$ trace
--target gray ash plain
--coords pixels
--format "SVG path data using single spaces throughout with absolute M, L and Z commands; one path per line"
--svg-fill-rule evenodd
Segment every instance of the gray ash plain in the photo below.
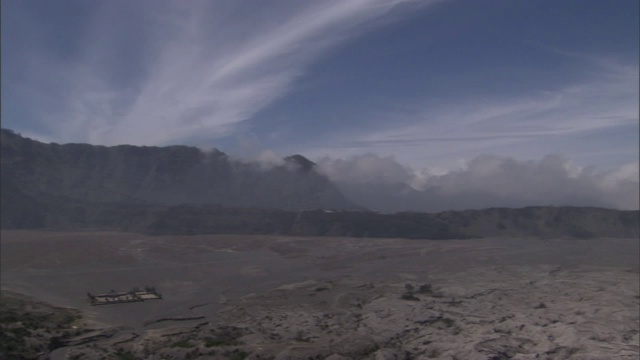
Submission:
M 637 359 L 639 354 L 639 239 L 506 239 L 426 240 L 331 238 L 276 236 L 206 235 L 196 236 L 156 236 L 104 231 L 1 231 L 1 289 L 19 293 L 56 306 L 78 309 L 84 314 L 85 327 L 92 330 L 51 353 L 53 359 L 134 357 L 138 358 L 357 359 L 606 359 Z M 164 300 L 91 307 L 85 295 L 144 286 L 154 286 L 163 294 Z

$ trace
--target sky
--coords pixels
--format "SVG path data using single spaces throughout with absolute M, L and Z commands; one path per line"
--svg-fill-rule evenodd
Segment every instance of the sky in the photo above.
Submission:
M 157 146 L 180 144 L 216 149 L 244 158 L 301 154 L 315 161 L 334 180 L 357 182 L 403 181 L 420 190 L 455 176 L 466 178 L 524 167 L 535 173 L 553 158 L 567 180 L 588 177 L 599 184 L 638 183 L 639 134 L 639 1 L 629 0 L 485 0 L 337 0 L 333 1 L 265 0 L 196 1 L 129 0 L 2 0 L 1 126 L 43 142 L 82 142 L 105 145 L 127 144 Z M 618 207 L 637 208 L 637 201 L 626 198 Z

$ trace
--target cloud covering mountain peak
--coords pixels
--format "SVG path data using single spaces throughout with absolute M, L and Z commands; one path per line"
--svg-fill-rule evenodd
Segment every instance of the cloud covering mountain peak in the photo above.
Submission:
M 333 159 L 326 157 L 319 161 L 319 170 L 335 181 L 346 195 L 363 206 L 382 211 L 417 210 L 429 211 L 458 210 L 471 208 L 541 206 L 549 205 L 564 206 L 596 206 L 620 209 L 639 209 L 639 186 L 638 163 L 631 163 L 609 170 L 601 170 L 595 167 L 582 167 L 560 155 L 552 154 L 536 160 L 518 160 L 507 157 L 491 155 L 480 155 L 463 163 L 456 169 L 444 173 L 432 171 L 428 168 L 415 169 L 401 164 L 391 157 L 381 157 L 370 153 L 345 159 Z M 411 186 L 412 191 L 397 185 L 402 184 Z

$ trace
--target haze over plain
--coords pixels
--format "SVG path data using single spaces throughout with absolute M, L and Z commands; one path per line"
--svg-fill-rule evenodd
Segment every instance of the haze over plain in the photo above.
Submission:
M 186 144 L 206 149 L 214 147 L 238 157 L 276 164 L 282 156 L 298 153 L 308 157 L 346 192 L 352 184 L 367 184 L 365 195 L 375 193 L 397 197 L 419 189 L 428 201 L 442 203 L 452 208 L 541 205 L 589 205 L 638 210 L 638 2 L 569 1 L 509 2 L 369 0 L 258 3 L 249 1 L 26 2 L 2 1 L 2 125 L 43 142 L 152 145 Z

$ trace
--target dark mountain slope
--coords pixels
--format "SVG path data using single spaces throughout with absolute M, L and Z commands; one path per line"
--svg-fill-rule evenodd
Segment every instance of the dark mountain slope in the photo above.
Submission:
M 434 217 L 463 233 L 480 235 L 484 237 L 572 237 L 579 238 L 602 237 L 640 237 L 640 211 L 626 211 L 589 207 L 528 207 L 519 209 L 495 208 L 480 210 L 450 211 L 433 214 Z
M 108 147 L 83 144 L 46 144 L 22 137 L 3 128 L 1 141 L 2 167 L 3 178 L 9 179 L 12 194 L 16 192 L 42 200 L 72 199 L 87 202 L 119 202 L 145 204 L 219 204 L 229 206 L 248 206 L 290 209 L 327 208 L 336 209 L 354 208 L 327 178 L 314 171 L 312 162 L 298 155 L 288 158 L 284 165 L 263 169 L 259 165 L 233 161 L 220 151 L 203 152 L 196 148 L 183 146 L 155 147 L 140 147 L 127 145 Z M 3 206 L 13 203 L 13 199 L 7 199 Z

